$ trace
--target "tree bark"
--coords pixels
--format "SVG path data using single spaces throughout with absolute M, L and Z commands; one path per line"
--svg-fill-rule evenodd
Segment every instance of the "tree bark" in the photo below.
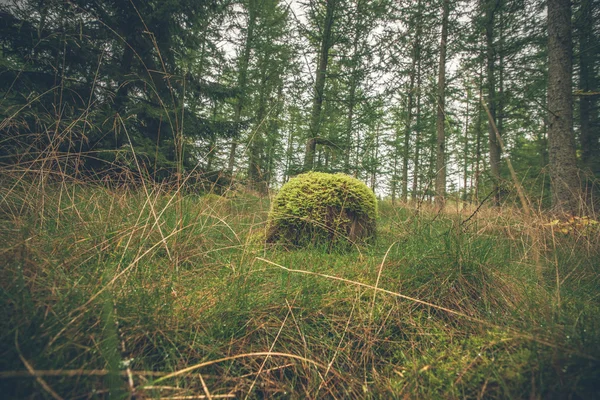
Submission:
M 420 61 L 420 44 L 422 28 L 421 7 L 421 0 L 419 0 L 417 4 L 417 15 L 415 19 L 417 25 L 413 43 L 411 67 L 410 72 L 410 79 L 408 95 L 408 106 L 404 140 L 402 174 L 402 198 L 403 202 L 407 202 L 408 190 L 408 163 L 410 151 L 410 146 L 411 126 L 413 115 L 412 113 L 414 100 L 414 92 L 415 76 L 417 72 L 417 61 Z
M 440 57 L 439 64 L 437 104 L 437 132 L 436 163 L 435 198 L 437 207 L 443 207 L 445 203 L 446 191 L 446 166 L 445 143 L 445 90 L 446 82 L 445 72 L 446 54 L 448 30 L 449 4 L 449 0 L 444 0 L 443 6 L 442 29 L 440 47 Z
M 230 151 L 227 169 L 229 173 L 232 173 L 235 162 L 236 151 L 237 147 L 237 138 L 239 137 L 241 129 L 240 130 L 241 115 L 244 105 L 246 97 L 247 75 L 251 51 L 254 40 L 254 33 L 256 22 L 256 7 L 255 0 L 249 0 L 248 7 L 248 20 L 247 33 L 243 51 L 240 60 L 238 79 L 238 89 L 239 91 L 238 100 L 235 105 L 234 112 L 234 123 L 236 134 L 232 141 Z
M 553 209 L 557 212 L 564 213 L 577 213 L 579 202 L 579 182 L 576 162 L 575 143 L 573 131 L 572 90 L 572 78 L 571 5 L 570 0 L 548 0 L 548 123 L 549 162 Z
M 356 104 L 356 91 L 358 84 L 358 69 L 360 57 L 358 49 L 359 42 L 363 34 L 363 32 L 360 27 L 360 16 L 363 0 L 358 0 L 356 3 L 356 20 L 354 26 L 354 32 L 352 48 L 353 49 L 349 89 L 348 106 L 348 110 L 346 126 L 346 147 L 344 157 L 344 172 L 349 175 L 350 171 L 350 157 L 352 149 L 352 140 L 354 125 L 354 112 Z
M 479 190 L 481 157 L 481 141 L 482 131 L 481 127 L 482 123 L 482 109 L 481 105 L 482 91 L 482 74 L 480 74 L 480 81 L 479 94 L 480 100 L 478 103 L 477 111 L 476 134 L 476 149 L 475 172 L 474 193 L 473 197 L 476 203 L 479 199 Z
M 600 173 L 600 164 L 596 156 L 600 151 L 600 147 L 598 143 L 600 136 L 598 129 L 594 130 L 592 118 L 593 111 L 596 107 L 598 96 L 591 94 L 591 92 L 600 90 L 596 85 L 596 80 L 594 74 L 594 47 L 598 44 L 594 41 L 593 26 L 593 16 L 594 8 L 591 0 L 582 0 L 580 5 L 578 22 L 579 28 L 579 88 L 580 92 L 579 103 L 579 111 L 581 154 L 581 159 L 583 167 L 597 174 Z
M 266 102 L 267 92 L 269 88 L 268 85 L 267 62 L 262 59 L 260 71 L 260 82 L 258 106 L 256 117 L 256 123 L 248 144 L 249 159 L 248 166 L 248 180 L 250 185 L 255 189 L 261 191 L 260 185 L 261 181 L 264 181 L 263 168 L 261 164 L 261 153 L 264 149 L 264 142 L 262 133 L 266 116 Z
M 417 196 L 419 177 L 419 170 L 421 139 L 420 131 L 421 103 L 421 62 L 420 57 L 417 62 L 417 89 L 416 87 L 417 95 L 416 107 L 415 134 L 415 145 L 413 163 L 413 178 L 411 195 L 411 199 L 414 201 L 416 200 Z
M 487 80 L 488 98 L 488 108 L 492 117 L 488 124 L 488 134 L 490 161 L 490 169 L 493 181 L 494 197 L 493 205 L 500 206 L 500 201 L 499 185 L 500 181 L 500 147 L 497 141 L 493 125 L 496 121 L 496 107 L 497 101 L 495 75 L 495 60 L 496 54 L 494 42 L 494 32 L 495 14 L 499 6 L 499 0 L 488 0 L 485 5 L 486 9 L 485 19 L 486 41 Z
M 466 204 L 468 195 L 467 187 L 468 173 L 468 160 L 469 148 L 468 150 L 469 142 L 468 134 L 469 128 L 469 106 L 470 94 L 470 90 L 467 86 L 466 110 L 465 119 L 464 143 L 463 160 L 464 164 L 463 177 L 463 200 Z
M 316 151 L 317 139 L 319 135 L 322 104 L 323 104 L 324 91 L 329 55 L 329 51 L 332 45 L 332 31 L 334 20 L 334 16 L 337 0 L 327 0 L 326 14 L 323 26 L 323 34 L 321 40 L 320 54 L 316 72 L 315 86 L 309 131 L 310 136 L 306 144 L 304 164 L 304 170 L 312 170 L 314 167 L 314 160 Z

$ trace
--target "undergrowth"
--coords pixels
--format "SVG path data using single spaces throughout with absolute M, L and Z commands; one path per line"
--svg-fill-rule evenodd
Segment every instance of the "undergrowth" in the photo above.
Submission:
M 185 194 L 148 183 L 134 187 L 109 188 L 99 183 L 37 182 L 32 178 L 6 177 L 0 186 L 1 295 L 0 390 L 5 398 L 262 398 L 592 398 L 600 396 L 600 302 L 598 295 L 600 264 L 599 231 L 562 231 L 543 217 L 523 218 L 509 209 L 446 213 L 380 203 L 377 243 L 347 252 L 329 252 L 316 248 L 293 250 L 263 244 L 269 200 L 241 190 L 220 195 Z

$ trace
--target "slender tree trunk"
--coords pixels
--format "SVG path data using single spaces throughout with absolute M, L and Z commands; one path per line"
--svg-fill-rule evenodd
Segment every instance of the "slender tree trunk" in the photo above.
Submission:
M 446 189 L 446 166 L 445 143 L 445 87 L 446 83 L 445 72 L 446 54 L 448 30 L 449 6 L 449 0 L 444 0 L 443 7 L 442 30 L 441 36 L 439 69 L 438 80 L 437 111 L 437 135 L 436 158 L 436 179 L 435 183 L 436 203 L 438 207 L 443 207 L 445 203 Z
M 321 112 L 323 101 L 326 76 L 329 56 L 329 51 L 333 43 L 332 38 L 332 30 L 334 22 L 334 12 L 337 4 L 337 0 L 327 0 L 326 14 L 323 26 L 323 34 L 321 40 L 320 54 L 316 71 L 315 86 L 309 131 L 310 136 L 306 144 L 304 167 L 305 171 L 314 169 L 314 161 L 316 149 L 317 139 L 319 135 L 320 127 Z
M 379 154 L 378 152 L 379 146 L 380 124 L 378 124 L 375 131 L 375 139 L 374 137 L 375 142 L 373 148 L 373 166 L 371 170 L 371 188 L 374 193 L 376 190 L 377 178 L 377 174 L 379 162 Z
M 275 170 L 276 164 L 275 156 L 277 144 L 280 144 L 279 124 L 279 119 L 282 111 L 284 98 L 283 95 L 283 88 L 284 90 L 283 81 L 278 85 L 275 114 L 271 120 L 268 127 L 267 144 L 267 158 L 265 161 L 265 174 L 264 181 L 266 185 L 266 189 L 268 190 Z
M 570 0 L 548 0 L 548 98 L 549 124 L 548 128 L 549 158 L 553 208 L 558 212 L 571 213 L 577 212 L 579 203 L 579 182 L 576 162 L 575 143 L 573 131 L 572 90 L 572 53 L 571 30 L 571 5 Z
M 482 109 L 481 102 L 479 100 L 477 110 L 476 136 L 476 149 L 475 172 L 474 195 L 475 202 L 478 202 L 479 198 L 479 188 L 481 169 L 480 171 L 481 157 L 481 143 L 482 131 L 481 127 L 482 123 Z M 482 95 L 482 89 L 480 86 L 480 99 Z
M 505 42 L 504 35 L 505 37 L 503 23 L 504 23 L 503 12 L 499 12 L 499 35 L 500 35 L 498 47 L 498 80 L 497 103 L 497 107 L 496 118 L 497 122 L 496 126 L 501 137 L 503 136 L 504 108 L 504 53 L 505 52 L 504 45 Z
M 395 127 L 395 131 L 393 155 L 392 174 L 391 185 L 391 199 L 392 205 L 395 205 L 396 196 L 397 192 L 398 180 L 398 143 L 400 134 L 399 127 Z
M 206 169 L 208 173 L 212 170 L 215 157 L 216 147 L 216 137 L 212 136 L 209 143 L 209 151 L 207 155 L 207 160 Z M 213 104 L 213 113 L 212 118 L 213 122 L 216 122 L 218 113 L 218 101 L 215 100 Z
M 351 83 L 349 96 L 348 113 L 347 117 L 346 136 L 346 145 L 347 147 L 344 156 L 344 172 L 349 175 L 350 169 L 350 156 L 352 149 L 352 136 L 354 124 L 354 112 L 356 92 L 356 83 L 354 77 L 351 77 Z
M 239 95 L 234 110 L 234 117 L 233 122 L 235 127 L 236 133 L 231 145 L 227 169 L 229 173 L 232 173 L 235 162 L 238 139 L 241 132 L 240 126 L 242 110 L 243 110 L 245 104 L 246 96 L 247 76 L 251 50 L 254 40 L 254 33 L 256 22 L 256 7 L 255 0 L 249 0 L 248 7 L 248 20 L 247 33 L 244 48 L 239 63 L 238 85 Z
M 600 92 L 594 74 L 594 51 L 597 51 L 598 43 L 594 41 L 593 24 L 593 19 L 594 7 L 593 0 L 581 0 L 579 12 L 579 88 L 580 92 L 579 101 L 579 111 L 581 154 L 581 160 L 584 168 L 594 172 L 596 174 L 600 174 L 600 162 L 597 157 L 600 152 L 600 129 L 594 130 L 592 117 L 594 110 L 597 106 L 598 95 L 590 92 Z
M 485 25 L 486 35 L 487 82 L 488 96 L 488 107 L 493 120 L 488 122 L 488 134 L 490 161 L 490 169 L 493 181 L 493 187 L 495 192 L 494 201 L 494 205 L 499 206 L 500 202 L 499 184 L 500 182 L 500 147 L 497 141 L 493 125 L 496 121 L 496 107 L 497 101 L 495 75 L 495 60 L 496 54 L 494 42 L 494 30 L 495 14 L 499 5 L 499 0 L 487 0 L 485 5 L 486 9 L 486 21 Z
M 416 60 L 418 55 L 416 50 L 414 50 L 411 68 L 408 95 L 408 103 L 407 116 L 405 128 L 403 152 L 402 179 L 402 201 L 407 202 L 408 182 L 408 165 L 410 150 L 410 143 L 412 115 L 414 98 L 414 86 L 416 70 Z M 415 47 L 418 47 L 417 37 L 419 36 L 415 36 Z
M 287 144 L 285 156 L 285 162 L 284 177 L 283 181 L 284 183 L 288 181 L 290 177 L 290 170 L 292 165 L 293 159 L 293 150 L 294 146 L 293 145 L 294 137 L 293 133 L 296 128 L 296 119 L 292 113 L 290 124 L 288 129 Z
M 468 134 L 469 128 L 469 110 L 470 90 L 471 89 L 467 88 L 466 109 L 465 121 L 464 142 L 463 160 L 464 164 L 463 179 L 463 200 L 466 204 L 468 195 L 467 187 L 468 173 L 468 156 L 469 150 L 468 152 L 469 140 Z
M 349 175 L 350 169 L 350 158 L 352 150 L 352 142 L 354 123 L 354 114 L 356 103 L 356 91 L 358 84 L 358 69 L 360 61 L 360 55 L 358 49 L 359 42 L 363 34 L 363 33 L 360 27 L 360 19 L 357 17 L 354 26 L 354 34 L 352 46 L 353 50 L 352 56 L 349 89 L 348 106 L 348 110 L 346 128 L 346 147 L 344 155 L 344 172 Z M 358 0 L 356 4 L 356 15 L 359 16 L 361 12 L 361 7 L 363 3 L 363 0 Z
M 408 164 L 410 152 L 410 142 L 412 118 L 413 118 L 414 96 L 415 77 L 417 73 L 417 62 L 420 62 L 420 44 L 422 29 L 421 4 L 421 0 L 419 0 L 417 4 L 417 12 L 416 17 L 413 22 L 416 25 L 412 48 L 412 57 L 410 71 L 410 77 L 408 95 L 408 106 L 405 130 L 403 153 L 402 186 L 402 200 L 406 203 L 408 194 Z
M 420 128 L 421 106 L 421 62 L 420 57 L 417 63 L 417 94 L 416 109 L 415 132 L 415 145 L 413 163 L 413 177 L 411 197 L 412 200 L 415 201 L 417 197 L 419 178 L 419 170 L 421 139 Z
M 262 61 L 260 71 L 261 76 L 260 81 L 258 108 L 256 118 L 256 123 L 253 130 L 252 135 L 249 139 L 248 149 L 249 153 L 248 174 L 248 179 L 251 186 L 260 191 L 260 181 L 264 179 L 263 170 L 261 163 L 261 151 L 263 150 L 264 144 L 262 132 L 264 125 L 264 120 L 266 116 L 266 100 L 268 88 L 268 83 L 267 64 L 264 59 Z

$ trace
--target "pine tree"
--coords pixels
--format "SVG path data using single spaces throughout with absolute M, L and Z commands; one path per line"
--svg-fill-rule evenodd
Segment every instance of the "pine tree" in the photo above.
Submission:
M 557 212 L 577 213 L 579 204 L 579 180 L 577 170 L 575 147 L 575 140 L 573 132 L 572 69 L 571 14 L 571 5 L 569 0 L 548 0 L 548 136 L 550 171 L 552 191 L 552 206 Z

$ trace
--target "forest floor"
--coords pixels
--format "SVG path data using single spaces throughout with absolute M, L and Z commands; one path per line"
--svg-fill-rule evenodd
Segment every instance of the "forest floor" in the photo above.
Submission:
M 452 211 L 440 213 L 421 207 L 381 203 L 376 243 L 344 253 L 319 249 L 288 249 L 265 246 L 262 239 L 270 201 L 247 192 L 231 192 L 224 196 L 167 193 L 152 185 L 134 189 L 107 189 L 99 185 L 72 183 L 34 183 L 15 180 L 0 184 L 0 338 L 0 392 L 4 398 L 162 398 L 166 399 L 235 398 L 507 398 L 600 398 L 600 228 L 590 219 L 557 222 L 542 216 L 526 218 L 511 208 Z

